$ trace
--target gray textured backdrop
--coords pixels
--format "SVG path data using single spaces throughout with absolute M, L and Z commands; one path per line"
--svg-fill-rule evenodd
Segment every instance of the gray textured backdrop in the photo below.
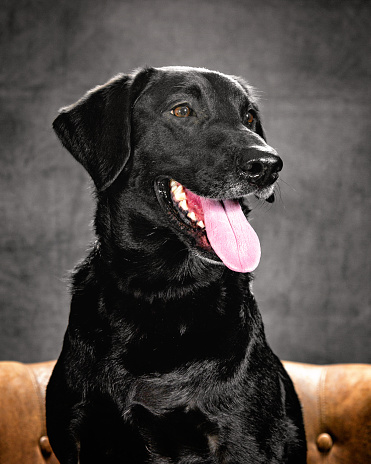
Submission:
M 92 236 L 90 225 L 93 209 L 87 174 L 59 144 L 50 127 L 59 107 L 72 103 L 88 89 L 121 71 L 126 72 L 144 64 L 157 66 L 175 64 L 202 66 L 244 76 L 263 93 L 261 103 L 268 140 L 282 155 L 285 165 L 280 184 L 281 199 L 272 206 L 257 207 L 253 213 L 253 223 L 261 238 L 263 254 L 256 276 L 255 287 L 271 345 L 281 358 L 311 362 L 371 362 L 370 285 L 370 197 L 371 142 L 370 79 L 370 35 L 371 1 L 292 1 L 288 0 L 252 1 L 172 0 L 98 1 L 2 0 L 1 5 L 0 159 L 1 193 L 0 249 L 1 255 L 0 359 L 39 361 L 55 358 L 59 352 L 69 312 L 69 297 L 65 278 L 78 259 L 84 256 L 86 247 Z

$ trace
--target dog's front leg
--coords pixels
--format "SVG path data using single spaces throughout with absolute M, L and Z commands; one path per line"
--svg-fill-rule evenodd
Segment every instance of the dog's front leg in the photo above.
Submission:
M 71 410 L 63 407 L 63 404 L 62 407 L 52 408 L 53 414 L 51 415 L 47 415 L 47 428 L 48 434 L 53 451 L 61 464 L 79 464 L 80 446 L 79 432 L 81 427 L 82 419 L 81 414 L 74 414 L 74 408 Z
M 53 451 L 61 464 L 79 464 L 80 444 L 80 433 L 81 427 L 84 417 L 83 409 L 81 406 L 81 402 L 77 402 L 72 396 L 63 379 L 59 374 L 58 363 L 47 386 L 46 399 L 46 415 L 47 431 Z

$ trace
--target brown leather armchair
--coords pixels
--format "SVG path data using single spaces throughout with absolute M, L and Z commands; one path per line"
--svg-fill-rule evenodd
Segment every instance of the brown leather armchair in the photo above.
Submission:
M 284 362 L 285 367 L 294 382 L 303 406 L 308 446 L 308 464 L 322 463 L 361 464 L 371 463 L 371 365 L 351 364 L 320 366 L 300 363 Z M 6 464 L 58 464 L 47 438 L 45 422 L 45 389 L 55 361 L 34 364 L 24 364 L 16 362 L 0 362 L 0 464 Z

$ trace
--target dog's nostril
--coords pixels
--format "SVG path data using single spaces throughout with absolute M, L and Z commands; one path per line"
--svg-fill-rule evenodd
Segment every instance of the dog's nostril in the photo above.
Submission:
M 283 164 L 281 158 L 278 156 L 269 155 L 269 156 L 258 157 L 247 161 L 243 163 L 239 164 L 240 173 L 244 175 L 246 179 L 253 183 L 262 182 L 272 182 L 278 178 L 278 172 L 282 170 Z
M 264 174 L 265 170 L 264 164 L 261 162 L 256 160 L 252 160 L 246 164 L 244 171 L 250 178 L 257 179 L 261 177 Z

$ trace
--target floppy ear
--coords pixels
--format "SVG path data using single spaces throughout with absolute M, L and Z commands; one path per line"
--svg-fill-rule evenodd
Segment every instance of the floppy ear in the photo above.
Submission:
M 133 103 L 145 87 L 154 71 L 154 68 L 146 68 L 133 75 L 118 75 L 104 85 L 94 88 L 76 103 L 66 108 L 62 108 L 59 115 L 53 123 L 53 128 L 64 146 L 86 169 L 92 178 L 98 191 L 103 191 L 115 180 L 122 170 L 130 157 L 131 147 L 130 135 L 131 131 L 131 112 Z

